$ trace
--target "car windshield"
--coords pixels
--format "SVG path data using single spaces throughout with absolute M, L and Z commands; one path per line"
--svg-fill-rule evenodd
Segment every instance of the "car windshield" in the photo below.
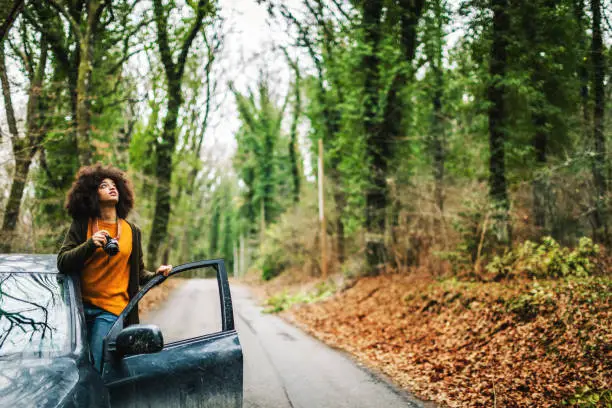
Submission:
M 35 357 L 49 357 L 65 354 L 69 351 L 70 330 L 69 319 L 69 309 L 65 299 L 64 287 L 55 274 L 33 273 L 0 273 L 0 357 L 18 356 L 22 358 Z

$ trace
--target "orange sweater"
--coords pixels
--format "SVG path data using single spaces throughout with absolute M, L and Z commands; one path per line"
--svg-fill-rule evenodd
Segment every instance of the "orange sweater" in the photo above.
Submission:
M 114 256 L 108 256 L 102 248 L 97 248 L 93 255 L 86 261 L 81 276 L 81 288 L 83 301 L 92 304 L 118 316 L 129 303 L 128 288 L 130 269 L 129 260 L 132 250 L 132 230 L 128 223 L 120 218 L 121 228 L 121 233 L 119 241 L 119 253 Z M 98 221 L 99 230 L 107 230 L 113 238 L 117 236 L 117 224 Z M 92 236 L 93 223 L 90 219 L 87 234 L 87 239 Z

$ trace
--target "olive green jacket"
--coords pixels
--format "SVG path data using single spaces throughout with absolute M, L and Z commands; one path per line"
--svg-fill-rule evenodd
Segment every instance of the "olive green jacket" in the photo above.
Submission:
M 87 260 L 92 256 L 96 249 L 93 239 L 87 238 L 88 218 L 82 219 L 74 219 L 66 235 L 57 257 L 57 266 L 60 273 L 65 274 L 75 274 L 79 276 Z M 128 287 L 128 293 L 129 299 L 132 299 L 138 291 L 141 285 L 143 285 L 156 274 L 152 272 L 146 271 L 144 267 L 141 236 L 141 232 L 139 228 L 132 223 L 128 222 L 132 230 L 132 251 L 129 259 L 130 273 Z M 135 324 L 139 322 L 138 309 L 136 306 L 127 317 L 126 321 L 126 325 Z

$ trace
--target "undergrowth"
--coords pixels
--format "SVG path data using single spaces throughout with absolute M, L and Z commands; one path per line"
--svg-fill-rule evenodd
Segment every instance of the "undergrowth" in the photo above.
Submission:
M 329 297 L 335 293 L 336 288 L 335 284 L 327 282 L 321 282 L 316 285 L 314 290 L 309 292 L 301 292 L 294 294 L 290 294 L 285 290 L 278 294 L 269 297 L 265 303 L 266 307 L 264 310 L 265 313 L 278 313 L 287 309 L 296 304 L 305 304 L 319 301 Z
M 592 408 L 603 407 L 608 408 L 612 407 L 612 391 L 611 389 L 600 391 L 602 390 L 594 390 L 587 386 L 585 386 L 580 388 L 574 396 L 562 402 L 563 406 L 569 406 L 579 408 Z
M 569 276 L 586 277 L 594 274 L 600 269 L 599 261 L 600 247 L 592 242 L 592 240 L 586 237 L 581 238 L 577 247 L 573 249 L 563 247 L 551 237 L 544 237 L 539 245 L 531 241 L 526 241 L 514 249 L 507 252 L 502 257 L 496 256 L 486 267 L 487 271 L 494 275 L 493 279 L 498 280 L 516 277 L 520 275 L 532 278 L 560 278 Z

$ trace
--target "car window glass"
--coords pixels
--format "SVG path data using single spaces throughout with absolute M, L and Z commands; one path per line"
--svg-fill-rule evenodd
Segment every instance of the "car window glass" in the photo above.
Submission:
M 206 267 L 187 271 L 173 276 L 147 293 L 139 303 L 139 307 L 141 315 L 141 323 L 156 324 L 161 330 L 166 344 L 222 331 L 220 303 L 216 269 L 212 267 Z
M 0 273 L 0 357 L 15 355 L 19 355 L 23 358 L 52 356 L 64 354 L 69 351 L 70 330 L 68 305 L 66 304 L 63 286 L 55 274 L 33 273 Z

